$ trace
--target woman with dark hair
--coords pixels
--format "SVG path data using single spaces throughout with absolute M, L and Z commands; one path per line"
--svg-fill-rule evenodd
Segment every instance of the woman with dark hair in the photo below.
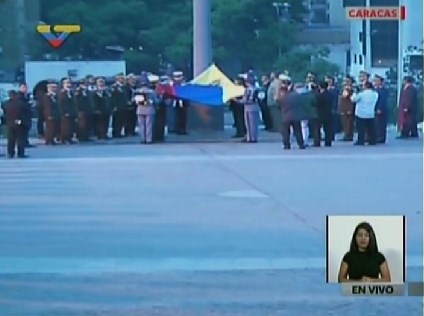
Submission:
M 386 260 L 383 254 L 378 251 L 377 240 L 372 226 L 366 222 L 362 222 L 356 226 L 352 238 L 349 252 L 345 254 L 341 263 L 339 271 L 338 280 L 340 283 L 345 282 L 355 282 L 359 281 L 366 282 L 391 282 L 390 271 Z

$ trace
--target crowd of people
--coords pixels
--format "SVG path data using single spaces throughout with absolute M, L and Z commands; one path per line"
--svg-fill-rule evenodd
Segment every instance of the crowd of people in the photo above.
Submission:
M 20 84 L 18 91 L 9 91 L 9 99 L 3 107 L 8 133 L 7 155 L 11 158 L 15 156 L 15 148 L 17 145 L 17 157 L 26 157 L 24 148 L 32 145 L 28 141 L 32 122 L 32 109 L 36 110 L 38 136 L 43 139 L 46 145 L 68 144 L 134 136 L 138 128 L 141 143 L 148 144 L 164 141 L 166 132 L 187 135 L 187 111 L 190 101 L 175 99 L 159 86 L 184 84 L 184 73 L 176 71 L 170 76 L 149 76 L 145 71 L 139 76 L 118 74 L 108 87 L 105 77 L 88 76 L 75 84 L 70 78 L 62 78 L 59 83 L 55 80 L 42 80 L 30 94 L 25 83 Z M 312 71 L 307 74 L 305 82 L 294 83 L 287 73 L 264 75 L 259 83 L 254 72 L 250 71 L 235 80 L 236 84 L 245 86 L 245 94 L 228 102 L 233 115 L 236 133 L 233 137 L 242 138 L 242 142 L 253 143 L 258 142 L 258 131 L 261 119 L 267 131 L 281 133 L 284 149 L 291 149 L 291 133 L 301 149 L 308 147 L 311 139 L 313 146 L 319 147 L 323 138 L 325 146 L 331 146 L 339 129 L 343 133 L 342 141 L 354 142 L 354 130 L 358 131 L 355 145 L 373 145 L 386 143 L 389 93 L 381 76 L 375 76 L 372 83 L 369 73 L 362 71 L 357 81 L 349 75 L 345 77 L 339 90 L 333 77 L 327 76 L 320 82 Z M 417 125 L 418 96 L 411 77 L 405 77 L 401 92 L 398 119 L 400 138 L 418 137 Z M 174 124 L 169 124 L 167 117 L 172 112 Z M 112 130 L 109 136 L 110 124 Z
M 135 136 L 137 124 L 142 144 L 150 144 L 164 141 L 167 109 L 171 108 L 174 115 L 174 124 L 168 128 L 168 132 L 183 135 L 187 135 L 187 113 L 188 101 L 175 99 L 162 93 L 156 93 L 156 88 L 159 83 L 177 85 L 182 84 L 184 80 L 183 73 L 176 70 L 171 76 L 150 76 L 144 71 L 137 77 L 132 74 L 125 77 L 122 73 L 116 75 L 113 83 L 108 86 L 105 77 L 95 77 L 90 75 L 75 84 L 70 78 L 62 78 L 59 83 L 55 80 L 44 80 L 37 84 L 33 91 L 31 96 L 25 83 L 20 84 L 19 91 L 9 91 L 9 100 L 4 104 L 5 119 L 8 130 L 8 156 L 12 158 L 15 154 L 15 143 L 18 148 L 18 157 L 25 157 L 24 148 L 30 146 L 28 139 L 32 121 L 31 108 L 35 109 L 37 120 L 37 130 L 39 138 L 44 140 L 45 145 L 71 144 L 99 140 L 104 140 Z M 112 128 L 111 136 L 109 132 L 110 124 Z
M 305 82 L 293 83 L 290 77 L 285 73 L 279 74 L 273 73 L 269 76 L 263 76 L 261 87 L 257 89 L 253 72 L 248 72 L 246 77 L 236 82 L 245 85 L 246 91 L 244 97 L 232 100 L 230 104 L 233 114 L 236 130 L 234 137 L 245 137 L 243 141 L 250 142 L 258 142 L 258 122 L 261 115 L 266 130 L 282 133 L 284 149 L 291 149 L 290 134 L 293 133 L 299 147 L 303 149 L 309 146 L 309 140 L 313 141 L 313 146 L 319 147 L 323 137 L 325 146 L 331 146 L 339 129 L 344 133 L 341 140 L 347 142 L 354 141 L 354 130 L 358 131 L 355 145 L 373 145 L 386 143 L 386 139 L 389 110 L 389 91 L 385 86 L 383 77 L 376 75 L 371 82 L 370 74 L 362 70 L 357 81 L 349 75 L 345 77 L 340 90 L 336 85 L 335 78 L 327 75 L 322 81 L 318 81 L 315 73 L 308 72 Z M 398 118 L 399 138 L 418 138 L 418 97 L 417 90 L 414 86 L 412 77 L 406 76 L 403 81 L 399 104 Z

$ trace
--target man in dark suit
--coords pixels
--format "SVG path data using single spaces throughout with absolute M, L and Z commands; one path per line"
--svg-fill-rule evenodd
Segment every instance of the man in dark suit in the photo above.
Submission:
M 318 87 L 317 102 L 316 102 L 318 118 L 314 127 L 314 146 L 319 148 L 321 141 L 321 136 L 320 131 L 322 126 L 324 131 L 325 147 L 331 147 L 332 142 L 334 133 L 333 132 L 333 105 L 334 99 L 329 89 L 328 91 L 328 86 L 327 82 L 320 82 Z
M 325 80 L 326 81 L 328 86 L 327 90 L 329 91 L 331 96 L 332 112 L 332 138 L 333 142 L 335 140 L 335 136 L 336 134 L 341 132 L 341 118 L 339 113 L 338 112 L 338 104 L 340 92 L 335 83 L 335 78 L 332 76 L 327 76 L 326 75 Z
M 258 93 L 259 104 L 261 112 L 262 120 L 264 124 L 265 130 L 270 131 L 273 129 L 271 113 L 267 103 L 267 96 L 269 87 L 271 83 L 270 78 L 266 75 L 262 77 L 262 87 L 258 92 Z
M 305 146 L 302 134 L 301 124 L 301 120 L 299 110 L 302 100 L 301 94 L 296 91 L 292 91 L 291 86 L 290 78 L 286 77 L 286 82 L 283 81 L 281 89 L 277 95 L 277 103 L 281 110 L 282 120 L 282 127 L 283 145 L 285 150 L 289 150 L 291 148 L 290 139 L 290 129 L 292 129 L 296 139 L 298 145 L 300 149 L 305 149 Z M 300 89 L 299 85 L 294 88 Z M 283 89 L 287 88 L 287 90 Z
M 9 91 L 9 99 L 4 106 L 4 110 L 6 119 L 7 131 L 7 148 L 8 158 L 13 158 L 15 155 L 15 148 L 17 145 L 17 158 L 26 158 L 25 151 L 26 129 L 29 127 L 25 126 L 26 120 L 26 105 L 22 101 L 18 93 L 14 91 Z
M 112 134 L 113 138 L 118 138 L 122 137 L 122 130 L 124 127 L 125 119 L 127 111 L 128 102 L 128 98 L 127 94 L 128 92 L 125 85 L 125 78 L 123 73 L 118 73 L 115 78 L 115 82 L 112 86 L 111 91 L 111 100 L 113 113 L 112 118 Z
M 403 87 L 401 93 L 400 92 L 399 104 L 398 123 L 400 128 L 401 134 L 398 138 L 404 139 L 409 138 L 418 138 L 417 122 L 418 98 L 417 91 L 413 84 L 414 79 L 410 76 L 406 76 L 403 81 Z
M 379 97 L 376 106 L 376 114 L 375 118 L 376 130 L 376 142 L 382 144 L 386 142 L 387 127 L 388 117 L 388 103 L 389 93 L 388 89 L 384 85 L 384 78 L 378 75 L 375 75 L 374 80 L 374 88 L 378 93 Z
M 28 147 L 35 147 L 29 143 L 29 135 L 32 123 L 31 105 L 31 101 L 30 97 L 26 83 L 20 83 L 19 88 L 18 95 L 21 101 L 25 106 L 25 109 L 23 114 L 24 116 L 24 125 L 26 129 L 25 130 L 25 146 Z

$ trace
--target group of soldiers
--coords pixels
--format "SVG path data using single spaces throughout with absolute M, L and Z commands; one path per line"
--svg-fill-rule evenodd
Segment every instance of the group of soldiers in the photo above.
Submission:
M 159 77 L 143 72 L 138 76 L 131 74 L 125 77 L 122 73 L 117 74 L 113 83 L 108 86 L 105 77 L 96 77 L 89 75 L 76 83 L 69 78 L 62 78 L 59 83 L 55 80 L 43 80 L 36 85 L 31 96 L 26 83 L 21 83 L 18 91 L 9 91 L 9 99 L 3 107 L 7 126 L 8 144 L 8 156 L 12 158 L 15 154 L 15 148 L 17 144 L 18 157 L 26 157 L 24 148 L 33 146 L 29 143 L 29 134 L 34 114 L 37 118 L 37 129 L 39 138 L 44 139 L 45 145 L 71 144 L 95 140 L 104 140 L 135 136 L 137 124 L 141 143 L 148 144 L 155 142 L 163 142 L 166 134 L 165 129 L 170 133 L 181 135 L 187 135 L 187 113 L 188 103 L 184 100 L 179 100 L 166 93 L 156 93 L 162 89 L 156 89 L 156 85 L 179 85 L 184 83 L 183 72 L 175 71 L 172 75 Z M 166 117 L 173 119 L 170 124 Z
M 186 134 L 187 102 L 180 102 L 155 93 L 155 87 L 159 82 L 177 85 L 182 83 L 184 79 L 182 72 L 174 72 L 173 77 L 149 77 L 147 73 L 142 72 L 138 79 L 133 73 L 125 77 L 122 73 L 115 75 L 115 81 L 112 85 L 107 86 L 105 77 L 98 77 L 88 76 L 78 82 L 76 87 L 70 78 L 63 78 L 60 82 L 60 89 L 56 80 L 49 80 L 45 84 L 35 88 L 33 93 L 38 113 L 38 120 L 37 127 L 39 136 L 44 138 L 46 145 L 53 145 L 58 143 L 71 144 L 76 141 L 83 142 L 91 140 L 93 136 L 100 140 L 135 136 L 137 123 L 143 123 L 144 130 L 141 141 L 144 143 L 163 142 L 165 133 L 167 107 L 173 107 L 175 114 L 175 127 L 169 131 L 181 134 Z M 144 95 L 143 102 L 135 96 Z M 110 135 L 108 132 L 110 125 L 112 130 Z
M 278 74 L 274 73 L 263 76 L 259 87 L 255 86 L 252 74 L 248 73 L 246 77 L 237 79 L 236 83 L 246 86 L 246 93 L 243 98 L 235 99 L 229 103 L 233 114 L 236 131 L 235 137 L 241 137 L 246 142 L 257 142 L 257 132 L 259 113 L 265 126 L 265 130 L 282 133 L 284 148 L 290 149 L 290 132 L 292 131 L 300 148 L 304 148 L 309 145 L 309 141 L 313 139 L 313 146 L 319 147 L 323 137 L 325 146 L 331 146 L 337 133 L 343 132 L 343 137 L 339 140 L 349 142 L 354 140 L 354 130 L 359 134 L 354 145 L 368 145 L 382 144 L 386 142 L 387 127 L 389 115 L 389 91 L 384 82 L 384 77 L 377 75 L 372 79 L 368 72 L 362 70 L 357 81 L 349 75 L 345 76 L 341 86 L 337 87 L 335 78 L 327 75 L 322 81 L 318 81 L 315 73 L 311 72 L 307 74 L 305 82 L 293 83 L 291 79 L 287 73 Z M 407 76 L 403 79 L 398 115 L 399 138 L 418 137 L 417 125 L 418 121 L 418 103 L 417 90 L 414 86 L 412 77 Z

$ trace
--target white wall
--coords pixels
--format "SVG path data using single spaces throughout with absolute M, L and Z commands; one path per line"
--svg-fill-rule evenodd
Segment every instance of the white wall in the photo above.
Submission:
M 379 250 L 386 258 L 391 274 L 392 283 L 403 283 L 403 274 L 404 268 L 403 263 L 404 251 L 403 247 L 404 243 L 403 216 L 329 216 L 327 229 L 328 235 L 327 240 L 328 254 L 327 263 L 328 279 L 330 283 L 338 282 L 338 273 L 340 265 L 344 255 L 349 251 L 351 239 L 356 226 L 363 221 L 368 222 L 373 228 L 376 235 L 377 243 Z
M 340 44 L 330 45 L 326 44 L 325 46 L 327 46 L 330 50 L 330 52 L 328 58 L 327 58 L 329 62 L 336 64 L 340 67 L 341 72 L 346 73 L 347 63 L 347 58 L 346 60 L 347 52 L 349 49 L 349 45 L 344 44 Z
M 349 21 L 346 17 L 346 12 L 344 7 L 343 6 L 343 2 L 342 0 L 338 1 L 330 0 L 328 2 L 329 6 L 329 10 L 330 26 L 345 27 L 349 28 Z
M 106 77 L 113 76 L 121 72 L 125 74 L 126 70 L 126 65 L 125 61 L 87 61 L 89 62 L 81 61 L 53 61 L 49 62 L 39 61 L 33 62 L 25 62 L 25 80 L 30 90 L 32 90 L 36 83 L 45 79 L 54 79 L 59 80 L 64 77 L 68 77 L 68 71 L 75 71 L 76 75 L 74 79 L 80 79 L 90 74 L 94 76 L 104 76 Z
M 362 44 L 359 40 L 359 35 L 362 30 L 362 21 L 358 20 L 350 20 L 350 34 L 351 56 L 351 61 L 350 74 L 356 78 L 357 78 L 361 70 L 365 70 L 365 66 L 364 64 L 365 60 L 365 56 L 362 55 Z M 359 62 L 359 56 L 362 56 L 362 66 Z M 356 56 L 356 63 L 355 60 L 355 54 Z

